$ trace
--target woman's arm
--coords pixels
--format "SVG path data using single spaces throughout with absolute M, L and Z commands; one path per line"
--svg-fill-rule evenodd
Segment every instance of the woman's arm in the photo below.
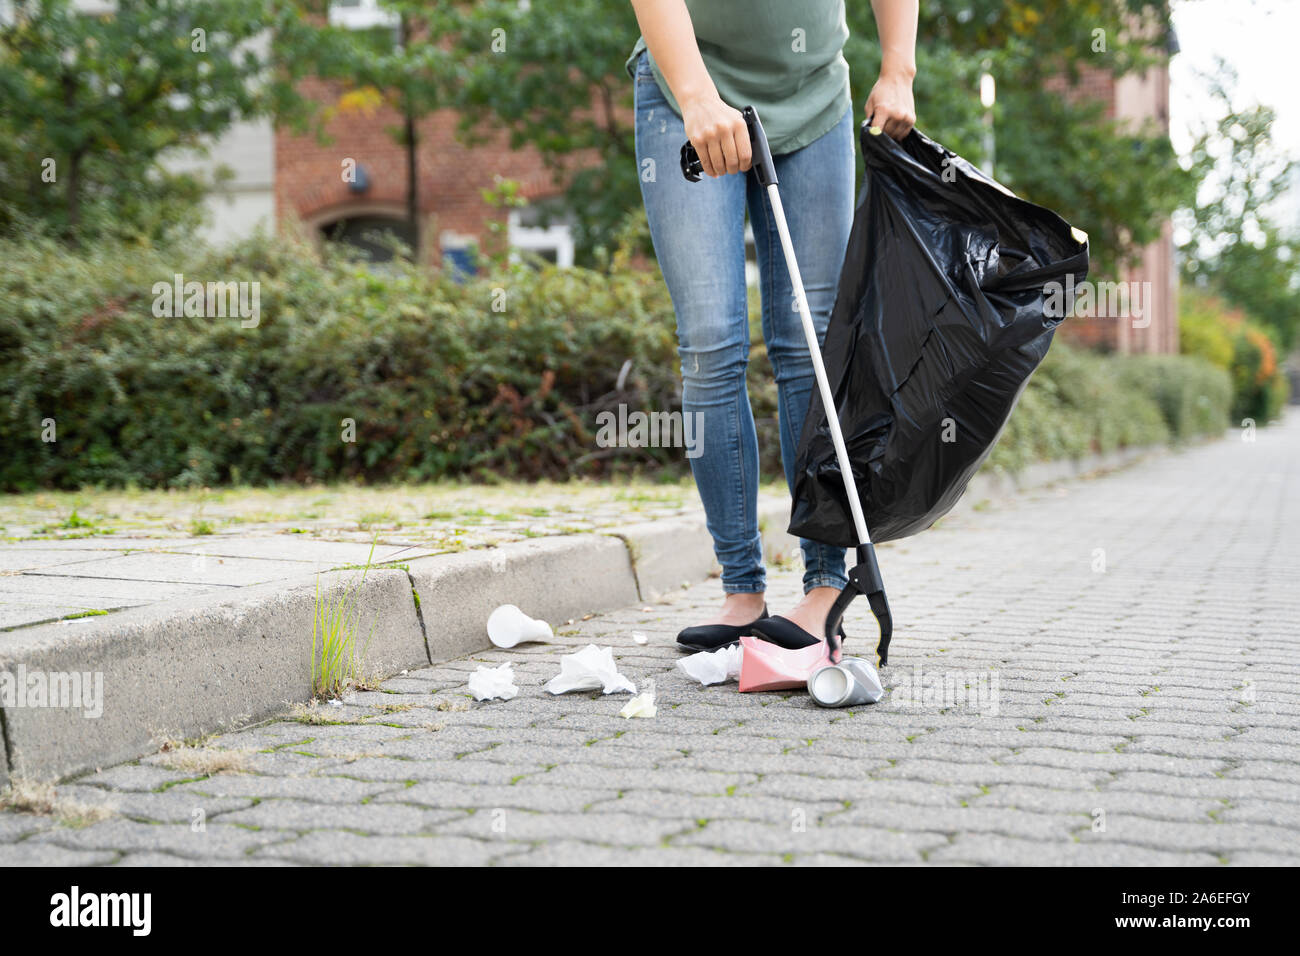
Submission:
M 872 8 L 876 19 L 882 54 L 880 75 L 865 104 L 865 114 L 874 129 L 881 129 L 895 139 L 903 139 L 912 128 L 916 118 L 911 82 L 916 74 L 915 51 L 918 15 L 918 0 L 872 0 Z
M 752 159 L 748 130 L 741 113 L 722 101 L 700 55 L 689 13 L 683 0 L 631 0 L 645 42 L 681 109 L 687 137 L 698 152 L 704 172 L 711 177 L 748 170 Z

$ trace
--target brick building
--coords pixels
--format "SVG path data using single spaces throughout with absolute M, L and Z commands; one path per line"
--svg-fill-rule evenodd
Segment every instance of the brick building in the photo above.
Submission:
M 281 129 L 275 135 L 274 203 L 277 219 L 293 218 L 328 237 L 365 244 L 360 234 L 367 229 L 388 230 L 410 242 L 407 208 L 408 149 L 393 132 L 402 128 L 403 116 L 390 106 L 343 112 L 326 126 L 333 143 L 324 146 L 312 136 L 298 136 Z M 486 200 L 482 192 L 493 187 L 498 177 L 518 181 L 522 197 L 533 203 L 556 191 L 551 175 L 533 149 L 511 150 L 503 135 L 485 144 L 467 147 L 455 138 L 456 115 L 441 111 L 417 124 L 417 189 L 425 249 L 454 257 L 470 243 L 484 240 L 489 222 L 505 214 L 513 245 L 535 248 L 563 266 L 572 263 L 572 243 L 565 228 L 530 229 L 527 209 L 504 213 Z M 311 94 L 336 103 L 344 90 L 316 82 Z M 343 175 L 355 163 L 355 175 Z
M 321 144 L 314 135 L 296 135 L 265 120 L 237 123 L 212 146 L 210 159 L 183 155 L 168 164 L 178 170 L 219 162 L 235 172 L 229 186 L 207 198 L 210 223 L 205 237 L 218 242 L 248 235 L 258 228 L 297 222 L 320 239 L 350 242 L 381 258 L 387 253 L 370 239 L 375 232 L 389 233 L 409 243 L 414 239 L 407 213 L 408 156 L 399 135 L 404 119 L 398 111 L 384 104 L 345 107 L 340 103 L 346 91 L 341 85 L 317 80 L 306 83 L 304 92 L 336 112 L 325 126 L 330 142 Z M 529 249 L 563 266 L 573 262 L 573 242 L 564 224 L 536 225 L 535 207 L 502 211 L 484 199 L 483 190 L 495 187 L 498 177 L 518 181 L 522 198 L 534 204 L 557 191 L 551 174 L 533 149 L 510 150 L 504 134 L 487 143 L 468 148 L 455 137 L 456 115 L 443 111 L 418 122 L 416 164 L 422 244 L 431 259 L 445 258 L 468 265 L 468 246 L 485 241 L 490 221 L 505 219 L 507 241 L 515 247 Z M 394 17 L 374 0 L 335 0 L 330 9 L 330 22 L 362 30 L 396 29 Z M 77 0 L 87 12 L 99 12 L 97 0 Z
M 1142 249 L 1135 262 L 1118 276 L 1090 276 L 1091 280 L 1116 282 L 1127 288 L 1136 288 L 1141 296 L 1141 316 L 1134 315 L 1131 308 L 1118 315 L 1106 309 L 1092 315 L 1077 315 L 1062 326 L 1062 333 L 1069 339 L 1079 343 L 1122 352 L 1177 353 L 1178 349 L 1177 295 L 1178 275 L 1174 257 L 1172 224 L 1165 220 L 1159 238 Z M 1078 85 L 1069 94 L 1105 102 L 1107 117 L 1138 126 L 1152 121 L 1167 134 L 1169 130 L 1169 72 L 1166 64 L 1116 79 L 1108 71 L 1089 69 L 1082 72 Z

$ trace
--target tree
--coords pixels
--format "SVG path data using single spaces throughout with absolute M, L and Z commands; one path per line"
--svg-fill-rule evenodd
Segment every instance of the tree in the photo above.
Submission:
M 1188 155 L 1192 173 L 1201 187 L 1183 215 L 1189 237 L 1180 245 L 1183 279 L 1219 293 L 1265 328 L 1284 352 L 1295 346 L 1300 328 L 1300 242 L 1281 233 L 1266 212 L 1289 186 L 1297 160 L 1285 155 L 1271 139 L 1275 111 L 1263 105 L 1240 107 L 1235 103 L 1236 73 L 1220 59 L 1214 72 L 1203 76 L 1210 102 L 1216 107 L 1217 119 L 1199 131 Z
M 298 95 L 295 83 L 314 66 L 346 60 L 352 39 L 312 19 L 313 7 L 293 0 L 120 0 L 115 13 L 94 16 L 77 13 L 69 0 L 16 0 L 13 21 L 0 30 L 0 137 L 8 147 L 0 160 L 0 228 L 17 228 L 24 220 L 45 220 L 66 238 L 107 233 L 154 236 L 194 223 L 204 190 L 212 185 L 192 175 L 166 171 L 160 161 L 185 149 L 199 150 L 237 121 L 265 115 L 292 116 L 299 127 L 311 121 L 314 104 Z
M 404 106 L 420 116 L 445 108 L 457 110 L 462 141 L 475 144 L 505 132 L 512 148 L 534 147 L 564 192 L 563 212 L 572 213 L 579 254 L 588 262 L 597 246 L 610 245 L 624 215 L 640 203 L 631 123 L 632 83 L 622 65 L 639 32 L 630 3 L 604 0 L 538 0 L 528 5 L 511 0 L 430 5 L 422 0 L 387 0 L 385 7 L 399 14 L 409 26 L 410 42 L 405 50 L 360 72 L 370 84 L 399 91 Z
M 1120 75 L 1161 61 L 1170 20 L 1167 0 L 967 0 L 960 4 L 923 0 L 918 47 L 917 102 L 920 128 L 960 153 L 978 159 L 982 111 L 976 92 L 978 76 L 987 64 L 1000 84 L 997 114 L 998 177 L 1030 199 L 1054 208 L 1092 234 L 1095 261 L 1106 270 L 1159 234 L 1163 221 L 1185 199 L 1190 184 L 1162 130 L 1128 130 L 1103 116 L 1101 106 L 1072 93 L 1070 87 L 1086 64 Z M 631 85 L 622 65 L 638 32 L 630 3 L 595 0 L 535 0 L 527 6 L 511 0 L 490 0 L 473 4 L 437 5 L 435 14 L 425 13 L 430 42 L 449 53 L 438 71 L 442 105 L 459 110 L 463 134 L 470 138 L 504 127 L 513 146 L 533 145 L 554 171 L 577 222 L 579 250 L 588 258 L 597 246 L 609 243 L 623 216 L 640 202 L 633 157 Z M 846 4 L 850 35 L 844 54 L 850 65 L 855 110 L 860 110 L 880 65 L 874 21 L 868 2 Z M 413 0 L 393 0 L 393 9 L 405 9 Z

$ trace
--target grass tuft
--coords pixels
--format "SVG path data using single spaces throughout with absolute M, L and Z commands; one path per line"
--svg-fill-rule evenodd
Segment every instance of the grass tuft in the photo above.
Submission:
M 87 803 L 60 795 L 56 786 L 50 783 L 21 780 L 14 780 L 10 788 L 0 794 L 0 810 L 50 817 L 67 826 L 80 827 L 87 826 L 112 816 L 113 812 L 108 806 Z
M 167 743 L 162 746 L 160 764 L 178 772 L 207 777 L 226 772 L 244 773 L 250 771 L 249 759 L 253 751 L 246 749 L 225 750 L 179 743 Z
M 339 698 L 349 685 L 366 686 L 363 676 L 365 653 L 374 630 L 361 647 L 357 645 L 358 593 L 372 565 L 374 542 L 359 578 L 347 587 L 337 599 L 331 600 L 322 596 L 318 576 L 312 638 L 312 694 L 319 699 Z

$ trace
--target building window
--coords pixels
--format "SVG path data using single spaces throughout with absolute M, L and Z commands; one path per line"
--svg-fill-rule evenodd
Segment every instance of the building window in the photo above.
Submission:
M 569 217 L 554 212 L 544 203 L 511 210 L 508 215 L 508 241 L 514 258 L 516 252 L 536 255 L 562 268 L 572 267 L 574 260 L 574 244 Z
M 401 20 L 398 14 L 384 8 L 378 0 L 335 0 L 329 5 L 329 24 L 360 30 L 382 27 L 396 28 Z
M 415 247 L 415 234 L 408 220 L 374 215 L 361 215 L 337 220 L 322 227 L 321 232 L 325 239 L 344 244 L 351 247 L 372 263 L 388 262 L 394 259 L 396 250 L 404 245 L 408 251 Z
M 391 53 L 400 45 L 400 15 L 382 7 L 377 0 L 335 0 L 329 7 L 329 21 L 331 25 L 343 27 L 355 32 L 367 45 L 372 53 L 379 55 Z
M 458 281 L 462 281 L 467 277 L 475 275 L 478 271 L 478 244 L 474 236 L 447 230 L 440 234 L 440 246 L 444 270 Z

